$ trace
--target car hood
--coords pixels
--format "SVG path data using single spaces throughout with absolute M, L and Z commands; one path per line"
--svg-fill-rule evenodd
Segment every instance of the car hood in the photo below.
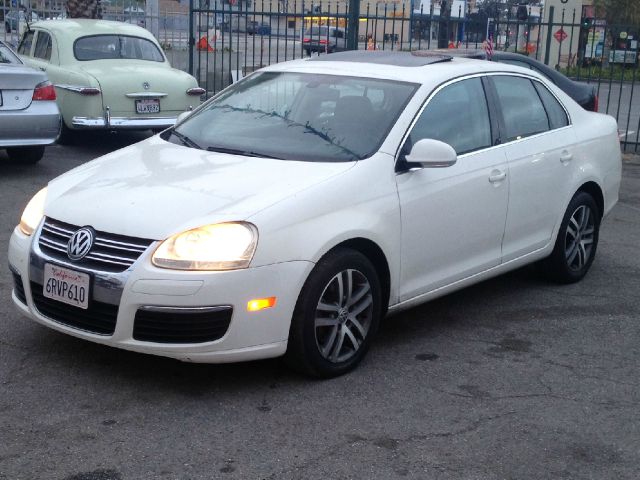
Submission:
M 62 175 L 50 183 L 45 208 L 45 215 L 61 221 L 80 226 L 89 225 L 100 231 L 137 237 L 161 240 L 175 233 L 206 224 L 224 221 L 245 220 L 254 214 L 303 190 L 344 172 L 353 166 L 355 162 L 325 163 L 277 160 L 224 154 L 193 149 L 169 143 L 157 136 L 97 159 Z

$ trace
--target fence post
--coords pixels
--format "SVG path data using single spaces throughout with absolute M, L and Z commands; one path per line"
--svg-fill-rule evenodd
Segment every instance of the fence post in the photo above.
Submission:
M 189 23 L 188 34 L 188 73 L 193 76 L 193 62 L 194 46 L 195 42 L 194 37 L 194 30 L 193 26 L 194 20 L 194 0 L 189 0 L 189 12 L 188 19 Z
M 358 46 L 359 27 L 360 7 L 360 0 L 349 0 L 348 26 L 347 37 L 347 49 L 352 50 L 357 50 Z
M 553 33 L 553 24 L 554 10 L 555 10 L 554 6 L 550 6 L 549 11 L 549 15 L 547 25 L 547 35 L 545 51 L 545 59 L 544 61 L 545 65 L 549 65 L 549 61 L 550 51 Z

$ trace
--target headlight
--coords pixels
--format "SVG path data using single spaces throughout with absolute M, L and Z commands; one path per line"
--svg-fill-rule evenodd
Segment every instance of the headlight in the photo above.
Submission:
M 183 270 L 227 270 L 247 268 L 254 254 L 258 238 L 257 229 L 252 224 L 240 222 L 232 222 L 204 226 L 175 235 L 167 239 L 157 248 L 152 257 L 153 264 L 159 267 Z
M 19 227 L 22 232 L 26 235 L 32 235 L 44 215 L 44 206 L 47 193 L 47 189 L 46 187 L 42 189 L 30 200 L 25 209 L 20 220 Z

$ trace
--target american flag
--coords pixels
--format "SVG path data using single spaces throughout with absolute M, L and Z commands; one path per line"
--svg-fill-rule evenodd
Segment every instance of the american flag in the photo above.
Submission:
M 489 59 L 491 59 L 493 54 L 493 37 L 491 34 L 486 42 L 485 51 L 488 58 Z

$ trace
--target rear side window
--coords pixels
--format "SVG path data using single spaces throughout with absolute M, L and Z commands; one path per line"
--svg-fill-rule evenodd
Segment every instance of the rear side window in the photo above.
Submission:
M 543 104 L 531 80 L 522 77 L 508 76 L 492 76 L 496 91 L 499 105 L 502 111 L 505 125 L 506 137 L 503 141 L 511 141 L 544 132 L 549 130 L 549 121 Z
M 40 31 L 37 36 L 36 45 L 34 52 L 34 57 L 49 61 L 51 57 L 52 41 L 50 36 L 47 32 Z
M 565 110 L 552 93 L 544 86 L 541 83 L 533 82 L 541 98 L 549 118 L 550 128 L 553 129 L 561 128 L 570 124 Z
M 422 139 L 432 139 L 439 140 L 452 146 L 459 155 L 491 146 L 492 142 L 490 119 L 484 89 L 480 78 L 474 78 L 457 82 L 444 88 L 432 98 L 419 118 L 410 134 L 408 142 L 404 150 L 409 151 L 413 144 Z
M 27 31 L 24 35 L 22 39 L 18 48 L 18 54 L 29 56 L 31 51 L 32 43 L 33 43 L 34 31 Z

